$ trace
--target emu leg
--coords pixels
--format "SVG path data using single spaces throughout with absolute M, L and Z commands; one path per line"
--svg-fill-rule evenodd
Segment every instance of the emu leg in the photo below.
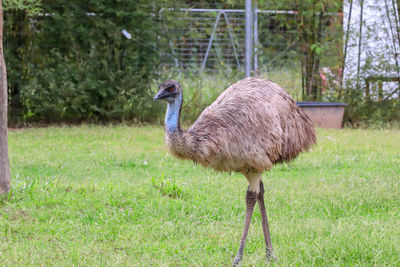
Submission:
M 251 220 L 252 215 L 256 201 L 257 197 L 257 193 L 255 192 L 249 191 L 249 188 L 246 193 L 246 214 L 243 232 L 241 239 L 240 246 L 237 254 L 232 265 L 234 266 L 238 265 L 242 258 L 243 252 L 245 245 Z
M 269 228 L 266 211 L 264 201 L 264 189 L 262 181 L 260 181 L 260 192 L 258 195 L 258 202 L 261 214 L 262 226 L 264 237 L 266 248 L 266 254 L 267 260 L 272 260 L 275 258 L 273 254 L 273 250 L 271 240 Z

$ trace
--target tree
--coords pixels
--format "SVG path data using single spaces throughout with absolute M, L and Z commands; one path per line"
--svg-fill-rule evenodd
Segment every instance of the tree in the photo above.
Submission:
M 8 154 L 8 144 L 7 121 L 7 101 L 8 97 L 7 90 L 7 82 L 6 69 L 3 52 L 3 15 L 2 0 L 0 0 L 0 195 L 7 194 L 10 190 L 10 174 Z
M 301 63 L 302 85 L 302 100 L 317 101 L 333 101 L 335 95 L 333 92 L 335 87 L 330 86 L 329 91 L 325 90 L 321 83 L 322 82 L 320 74 L 321 69 L 326 67 L 332 70 L 333 75 L 340 75 L 341 64 L 342 60 L 342 37 L 343 33 L 342 26 L 343 0 L 258 0 L 258 8 L 268 10 L 293 11 L 293 15 L 285 12 L 269 15 L 269 22 L 264 24 L 261 29 L 260 42 L 265 42 L 265 47 L 271 47 L 266 53 L 274 55 L 278 50 L 283 54 L 281 64 L 285 66 L 289 65 L 293 59 Z M 270 30 L 269 39 L 265 39 L 266 34 L 261 33 L 271 27 L 275 30 L 281 32 L 281 35 L 275 34 Z M 261 18 L 259 24 L 263 23 Z M 296 53 L 296 57 L 291 56 Z M 286 52 L 290 50 L 290 54 Z M 294 68 L 298 68 L 295 64 Z
M 322 54 L 327 53 L 326 49 L 332 49 L 335 42 L 332 39 L 334 35 L 332 32 L 338 33 L 337 40 L 342 34 L 341 28 L 342 23 L 340 20 L 341 16 L 337 16 L 342 12 L 343 0 L 296 0 L 293 9 L 297 11 L 296 15 L 298 36 L 298 42 L 300 45 L 300 58 L 302 69 L 302 79 L 303 99 L 314 101 L 321 100 L 322 96 L 322 90 L 319 72 L 322 58 Z M 336 43 L 342 47 L 342 41 Z M 339 58 L 343 55 L 339 54 Z M 327 16 L 325 14 L 332 14 Z M 331 15 L 336 13 L 336 15 Z

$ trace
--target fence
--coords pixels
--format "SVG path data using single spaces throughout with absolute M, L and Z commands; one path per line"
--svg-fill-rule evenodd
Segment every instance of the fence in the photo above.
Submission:
M 350 80 L 356 81 L 358 87 L 366 88 L 365 95 L 372 94 L 373 99 L 381 99 L 384 93 L 387 98 L 400 97 L 396 83 L 400 79 L 397 74 L 398 65 L 397 58 L 398 44 L 395 40 L 398 33 L 392 24 L 399 23 L 394 13 L 397 8 L 396 4 L 376 3 L 371 0 L 365 0 L 364 17 L 362 25 L 366 27 L 360 39 L 362 43 L 358 44 L 360 33 L 358 33 L 360 22 L 360 3 L 355 1 L 349 30 L 347 19 L 352 1 L 345 1 L 344 10 L 343 27 L 336 37 L 338 46 L 332 45 L 330 49 L 326 49 L 321 57 L 320 72 L 323 89 L 334 86 L 336 91 L 341 91 L 339 83 L 342 74 L 341 70 L 342 44 L 348 41 L 345 53 L 347 63 L 344 74 L 344 82 L 348 85 Z M 168 18 L 163 18 L 165 31 L 169 38 L 169 53 L 173 55 L 173 61 L 165 57 L 164 65 L 177 67 L 183 69 L 214 71 L 221 67 L 235 68 L 243 72 L 245 61 L 245 9 L 228 9 L 182 8 L 169 10 L 175 12 L 173 18 L 181 23 L 172 27 Z M 253 10 L 253 47 L 252 70 L 256 72 L 260 69 L 264 69 L 289 67 L 300 71 L 299 49 L 298 38 L 299 34 L 295 25 L 285 22 L 283 28 L 278 21 L 295 21 L 296 11 L 286 10 L 263 10 L 256 7 Z M 323 34 L 325 39 L 333 39 L 328 26 Z M 342 16 L 342 14 L 327 13 L 326 16 Z M 361 57 L 357 59 L 358 49 L 361 49 Z M 350 29 L 348 40 L 344 40 L 345 36 Z M 361 63 L 361 72 L 356 68 Z M 371 57 L 385 60 L 373 60 Z M 391 87 L 387 82 L 393 82 Z
M 164 64 L 184 68 L 193 68 L 215 70 L 217 65 L 238 67 L 237 68 L 243 71 L 245 60 L 245 10 L 235 9 L 180 9 L 174 11 L 178 13 L 174 18 L 181 17 L 177 20 L 184 23 L 179 24 L 179 28 L 169 27 L 168 20 L 164 19 L 164 25 L 166 34 L 170 37 L 170 49 L 169 53 L 173 55 L 174 62 L 166 60 Z M 258 68 L 260 46 L 259 39 L 259 17 L 263 20 L 262 25 L 268 25 L 266 16 L 280 14 L 294 15 L 295 11 L 284 11 L 262 10 L 255 8 L 253 12 L 254 23 L 253 40 L 253 59 L 252 70 L 256 71 Z M 292 35 L 289 39 L 292 40 L 296 37 L 296 32 L 284 29 L 280 30 L 274 29 L 268 32 L 273 35 L 280 34 L 287 36 Z M 290 47 L 283 47 L 278 55 L 271 61 L 276 61 L 279 56 L 283 56 L 283 53 L 288 52 Z M 283 42 L 278 42 L 270 43 L 271 46 L 281 45 L 281 47 L 287 45 L 287 40 Z M 262 33 L 264 44 L 271 38 L 263 32 Z
M 161 54 L 165 57 L 164 65 L 182 68 L 195 68 L 201 70 L 214 70 L 221 66 L 231 66 L 243 71 L 245 60 L 245 9 L 194 9 L 180 8 L 182 9 L 168 9 L 174 13 L 171 17 L 175 20 L 173 24 L 166 16 L 161 18 L 164 22 L 164 28 L 170 44 L 169 50 Z M 298 51 L 296 44 L 298 33 L 293 25 L 286 25 L 286 27 L 280 27 L 277 16 L 284 16 L 289 20 L 294 20 L 297 11 L 283 10 L 263 10 L 256 7 L 253 10 L 253 47 L 252 70 L 257 71 L 260 66 L 266 68 L 274 65 L 282 65 L 288 61 L 295 62 Z
M 182 68 L 215 69 L 216 65 L 233 65 L 240 69 L 244 64 L 244 44 L 245 38 L 244 31 L 245 23 L 244 10 L 203 9 L 181 9 L 177 10 L 173 10 L 177 15 L 173 16 L 176 27 L 172 26 L 165 17 L 164 22 L 165 32 L 169 39 L 170 49 L 168 52 L 173 55 L 173 63 L 166 57 L 165 64 Z

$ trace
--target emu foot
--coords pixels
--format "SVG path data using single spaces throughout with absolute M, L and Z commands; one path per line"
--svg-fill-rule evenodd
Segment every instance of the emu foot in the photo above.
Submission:
M 240 254 L 236 255 L 236 256 L 233 263 L 232 262 L 232 266 L 238 266 L 242 259 L 242 255 L 238 255 Z
M 277 260 L 277 258 L 274 254 L 273 251 L 267 249 L 266 252 L 266 261 L 268 262 L 272 262 Z

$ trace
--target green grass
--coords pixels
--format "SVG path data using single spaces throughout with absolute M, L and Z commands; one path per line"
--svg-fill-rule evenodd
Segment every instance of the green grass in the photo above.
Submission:
M 86 127 L 61 127 L 16 130 L 9 133 L 13 190 L 11 199 L 0 203 L 0 265 L 61 266 L 79 265 L 84 266 L 230 266 L 238 247 L 244 219 L 245 207 L 244 199 L 247 182 L 240 174 L 215 173 L 188 162 L 179 161 L 168 155 L 164 145 L 162 127 Z M 396 130 L 319 130 L 318 134 L 319 143 L 311 152 L 303 154 L 291 164 L 279 165 L 263 176 L 266 192 L 265 196 L 273 243 L 277 260 L 271 266 L 305 265 L 328 266 L 400 266 L 400 132 Z M 257 208 L 253 218 L 243 259 L 243 266 L 259 266 L 266 265 L 260 215 Z

